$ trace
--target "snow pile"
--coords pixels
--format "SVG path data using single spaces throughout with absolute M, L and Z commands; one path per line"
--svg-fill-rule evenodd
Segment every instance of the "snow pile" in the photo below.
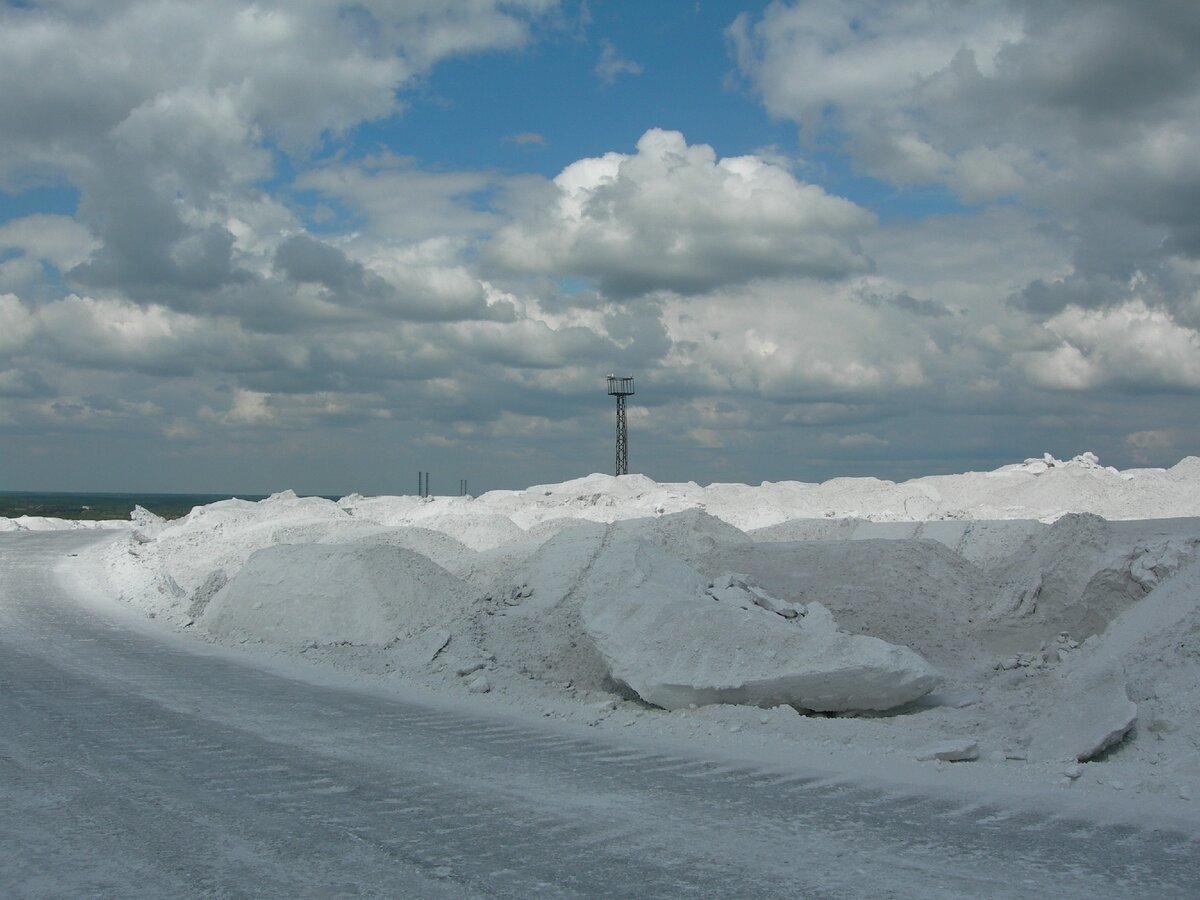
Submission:
M 1111 520 L 1200 516 L 1200 457 L 1187 457 L 1171 469 L 1136 469 L 1123 472 L 1099 465 L 1093 454 L 1085 453 L 1066 462 L 1047 456 L 989 472 L 925 477 L 899 483 L 873 478 L 836 478 L 821 484 L 795 482 L 765 483 L 756 487 L 737 485 L 658 484 L 640 475 L 614 476 L 596 474 L 559 485 L 539 485 L 523 491 L 495 491 L 476 498 L 479 506 L 508 515 L 523 528 L 554 518 L 575 517 L 605 522 L 650 516 L 698 508 L 746 532 L 798 519 L 855 518 L 878 522 L 913 522 L 942 519 L 1006 520 L 1025 519 L 1052 521 L 1069 512 L 1088 512 Z
M 381 546 L 296 544 L 273 546 L 256 551 L 236 575 L 198 611 L 201 625 L 216 636 L 228 638 L 250 637 L 285 646 L 332 643 L 371 645 L 418 640 L 423 654 L 428 645 L 427 632 L 434 631 L 433 642 L 439 644 L 429 658 L 448 642 L 450 636 L 442 626 L 461 617 L 468 600 L 466 585 L 422 555 L 404 549 Z
M 125 545 L 116 547 L 107 560 L 108 576 L 120 597 L 156 617 L 166 615 L 178 620 L 192 618 L 188 610 L 202 603 L 243 566 L 254 551 L 281 543 L 311 542 L 341 526 L 345 529 L 358 526 L 337 504 L 318 498 L 302 498 L 287 490 L 258 502 L 232 499 L 194 508 L 188 515 L 172 522 L 145 522 L 133 529 Z
M 993 567 L 992 573 L 1001 584 L 990 618 L 1009 625 L 992 633 L 1006 632 L 1019 640 L 1035 635 L 1044 640 L 1064 631 L 1080 641 L 1105 630 L 1107 624 L 1177 570 L 1195 553 L 1196 537 L 1146 534 L 1087 514 L 1066 514 L 1043 533 L 1030 538 L 1010 559 Z
M 1151 765 L 1173 765 L 1184 759 L 1195 770 L 1200 770 L 1200 744 L 1197 740 L 1196 711 L 1200 709 L 1200 562 L 1194 558 L 1177 573 L 1111 622 L 1103 633 L 1086 642 L 1067 669 L 1070 674 L 1079 669 L 1081 678 L 1088 678 L 1095 669 L 1119 669 L 1130 705 L 1137 704 L 1139 728 L 1145 730 L 1146 742 L 1139 742 Z M 1065 692 L 1068 709 L 1077 699 Z
M 1200 781 L 1200 553 L 1200 500 L 1200 459 L 1191 456 L 1170 469 L 1116 472 L 1086 454 L 1064 462 L 1046 456 L 989 472 L 924 478 L 900 484 L 864 478 L 759 485 L 660 485 L 642 476 L 597 476 L 472 498 L 346 497 L 336 503 L 283 492 L 258 503 L 232 500 L 201 507 L 174 523 L 137 511 L 126 534 L 94 551 L 115 596 L 210 640 L 246 644 L 458 694 L 475 694 L 552 715 L 694 733 L 701 723 L 730 723 L 836 754 L 851 746 L 938 764 L 1029 765 L 1074 785 L 1090 782 L 1099 765 L 1150 792 Z
M 582 630 L 580 584 L 595 563 L 610 529 L 598 523 L 588 522 L 580 527 L 564 529 L 539 546 L 519 545 L 503 557 L 489 554 L 474 575 L 479 598 L 470 648 L 454 648 L 456 658 L 473 653 L 475 658 L 489 659 L 539 683 L 592 691 L 605 691 L 609 677 L 608 668 Z

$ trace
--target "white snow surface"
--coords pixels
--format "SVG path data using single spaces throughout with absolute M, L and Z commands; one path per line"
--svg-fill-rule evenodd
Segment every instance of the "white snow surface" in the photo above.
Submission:
M 1116 471 L 1085 454 L 1064 462 L 1047 456 L 988 472 L 928 477 L 900 483 L 864 478 L 740 485 L 658 484 L 643 476 L 598 476 L 469 498 L 346 497 L 336 503 L 283 492 L 258 503 L 224 500 L 167 523 L 141 510 L 123 533 L 98 544 L 78 561 L 92 580 L 147 615 L 208 640 L 351 672 L 362 677 L 542 715 L 732 746 L 760 743 L 839 759 L 848 753 L 922 766 L 1002 771 L 1064 790 L 1124 790 L 1187 805 L 1200 785 L 1200 458 L 1190 456 L 1171 468 Z
M 0 517 L 0 532 L 76 530 L 127 529 L 134 527 L 132 522 L 121 520 L 74 520 L 52 517 L 22 515 L 18 517 Z

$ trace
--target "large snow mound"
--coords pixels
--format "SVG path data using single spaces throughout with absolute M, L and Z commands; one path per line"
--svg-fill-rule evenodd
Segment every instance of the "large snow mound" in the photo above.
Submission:
M 353 546 L 297 544 L 268 547 L 253 553 L 239 572 L 213 596 L 201 615 L 200 624 L 214 634 L 227 637 L 251 637 L 272 643 L 293 646 L 314 643 L 382 644 L 415 637 L 431 627 L 443 625 L 461 616 L 467 600 L 465 585 L 429 559 L 407 549 L 377 545 Z

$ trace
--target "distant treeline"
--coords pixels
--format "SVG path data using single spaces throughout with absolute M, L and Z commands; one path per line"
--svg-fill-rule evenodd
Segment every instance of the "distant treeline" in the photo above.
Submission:
M 13 518 L 24 515 L 83 520 L 128 519 L 136 504 L 165 518 L 172 519 L 184 516 L 194 507 L 229 498 L 229 495 L 209 494 L 41 493 L 25 492 L 0 492 L 0 516 Z M 265 495 L 242 495 L 241 499 L 260 500 Z

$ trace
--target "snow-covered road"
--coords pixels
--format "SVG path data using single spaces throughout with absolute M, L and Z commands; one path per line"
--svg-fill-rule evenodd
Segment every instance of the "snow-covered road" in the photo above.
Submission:
M 426 706 L 364 690 L 309 683 L 241 662 L 228 653 L 135 627 L 130 619 L 75 603 L 53 579 L 54 562 L 97 537 L 70 533 L 0 535 L 0 895 L 18 897 L 638 896 L 1023 897 L 1046 891 L 1069 897 L 1200 895 L 1198 834 L 1093 823 L 949 795 L 929 795 L 649 749 L 524 721 L 475 716 L 448 706 Z

